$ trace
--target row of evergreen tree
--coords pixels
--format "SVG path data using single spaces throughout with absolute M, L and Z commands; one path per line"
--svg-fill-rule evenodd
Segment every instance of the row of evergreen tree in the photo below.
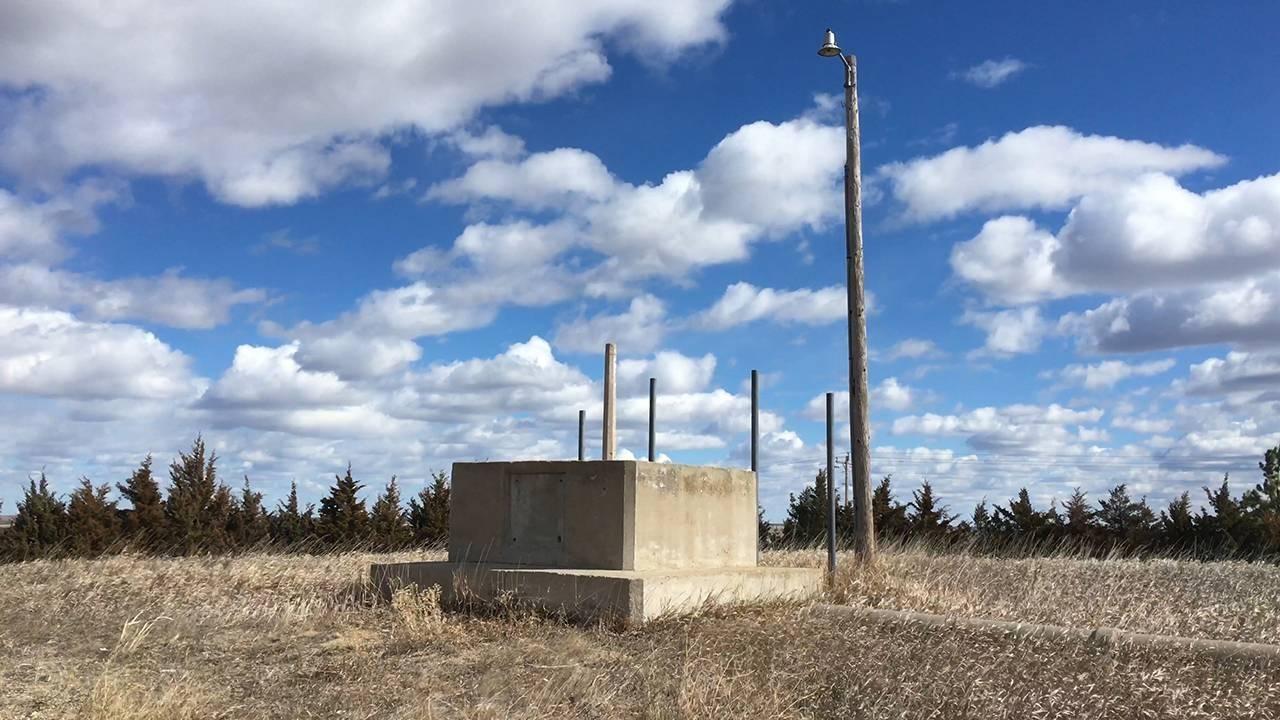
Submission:
M 433 473 L 432 481 L 402 507 L 397 478 L 392 478 L 368 509 L 360 495 L 364 487 L 353 478 L 350 466 L 338 477 L 318 507 L 299 503 L 296 482 L 291 484 L 289 496 L 273 509 L 264 508 L 263 494 L 252 489 L 247 475 L 240 491 L 234 491 L 218 478 L 216 454 L 198 436 L 188 452 L 180 452 L 169 468 L 169 482 L 162 492 L 148 455 L 126 481 L 117 484 L 118 499 L 112 499 L 112 486 L 83 479 L 65 500 L 51 490 L 43 473 L 25 488 L 10 528 L 0 529 L 0 560 L 19 560 L 52 557 L 91 557 L 126 549 L 159 554 L 219 553 L 268 548 L 315 551 L 362 547 L 384 551 L 440 543 L 448 539 L 449 479 L 444 472 Z
M 319 506 L 301 505 L 293 482 L 288 497 L 271 510 L 264 507 L 262 493 L 253 490 L 247 477 L 238 493 L 219 480 L 216 456 L 198 436 L 188 452 L 180 452 L 169 468 L 169 482 L 162 492 L 149 455 L 125 481 L 115 486 L 120 499 L 112 499 L 112 486 L 83 479 L 65 500 L 51 490 L 43 473 L 25 488 L 10 528 L 0 529 L 0 560 L 96 556 L 125 549 L 162 554 L 218 553 L 271 548 L 318 552 L 357 547 L 385 550 L 440 543 L 448 538 L 450 480 L 443 472 L 432 473 L 432 481 L 403 506 L 395 476 L 367 508 L 350 466 L 336 479 Z M 1157 513 L 1144 498 L 1132 499 L 1125 484 L 1116 485 L 1095 505 L 1078 487 L 1067 501 L 1038 509 L 1025 488 L 1003 505 L 978 504 L 967 519 L 952 514 L 926 480 L 906 504 L 896 501 L 889 475 L 873 491 L 872 511 L 879 536 L 886 541 L 921 540 L 936 545 L 960 544 L 996 552 L 1061 550 L 1101 555 L 1115 551 L 1217 557 L 1280 557 L 1280 446 L 1267 451 L 1259 465 L 1262 480 L 1238 497 L 1232 495 L 1228 476 L 1216 488 L 1204 487 L 1207 505 L 1194 510 L 1190 494 L 1184 492 Z M 826 540 L 826 471 L 820 471 L 812 484 L 790 497 L 787 518 L 779 533 L 761 532 L 767 543 L 810 544 Z M 837 508 L 837 532 L 843 541 L 852 538 L 853 508 L 843 505 Z
M 1047 509 L 1036 508 L 1025 488 L 1003 505 L 989 506 L 985 500 L 977 505 L 969 518 L 956 517 L 944 506 L 927 480 L 913 493 L 909 503 L 895 501 L 890 477 L 884 477 L 873 492 L 872 510 L 877 533 L 885 541 L 923 540 L 932 544 L 961 544 L 997 552 L 1037 552 L 1061 550 L 1097 555 L 1118 551 L 1141 554 L 1163 554 L 1209 558 L 1232 557 L 1280 557 L 1280 446 L 1267 451 L 1259 465 L 1262 480 L 1239 496 L 1232 496 L 1229 477 L 1224 477 L 1220 485 L 1203 488 L 1207 505 L 1194 509 L 1190 493 L 1184 492 L 1157 513 L 1144 498 L 1132 499 L 1125 484 L 1116 485 L 1096 505 L 1078 487 L 1065 502 L 1052 501 Z M 825 542 L 827 477 L 824 469 L 802 492 L 790 496 L 787 518 L 780 532 L 769 537 L 774 543 L 805 544 Z M 843 504 L 836 509 L 837 531 L 842 540 L 852 539 L 853 509 Z

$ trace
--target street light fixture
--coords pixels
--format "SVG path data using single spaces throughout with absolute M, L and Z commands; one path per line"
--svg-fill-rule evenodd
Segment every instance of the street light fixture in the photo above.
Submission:
M 818 54 L 823 57 L 833 57 L 842 55 L 842 52 L 838 45 L 837 45 L 834 32 L 828 27 L 822 47 L 818 50 Z
M 846 215 L 847 291 L 851 449 L 854 497 L 854 550 L 859 559 L 865 562 L 874 562 L 876 548 L 871 502 L 869 434 L 866 322 L 866 307 L 863 277 L 863 251 L 861 217 L 861 188 L 859 122 L 856 86 L 856 58 L 853 54 L 845 55 L 838 45 L 833 30 L 827 29 L 823 43 L 817 53 L 823 57 L 840 57 L 845 67 L 846 157 L 844 182 Z M 828 492 L 833 492 L 833 485 L 828 477 Z

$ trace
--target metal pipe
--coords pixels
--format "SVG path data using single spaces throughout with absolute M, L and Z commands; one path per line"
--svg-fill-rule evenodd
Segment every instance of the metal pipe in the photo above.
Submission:
M 755 499 L 758 513 L 761 511 L 760 498 L 758 462 L 759 428 L 759 394 L 758 371 L 753 369 L 751 373 L 751 425 L 750 456 L 751 468 L 755 485 Z M 757 546 L 757 565 L 760 560 L 760 549 L 759 522 L 756 522 Z
M 826 392 L 826 471 L 827 483 L 826 487 L 827 523 L 827 570 L 829 578 L 834 578 L 836 565 L 837 509 L 834 482 L 834 463 L 833 440 L 834 412 L 834 393 Z
M 585 461 L 585 410 L 579 410 L 578 419 L 578 461 Z
M 648 437 L 648 460 L 652 462 L 656 461 L 656 378 L 651 377 L 649 380 L 649 414 Z
M 750 457 L 751 468 L 752 472 L 758 472 L 759 417 L 759 395 L 758 370 L 751 370 L 751 424 Z M 758 487 L 757 489 L 757 505 L 758 503 Z
M 607 343 L 605 349 L 602 448 L 602 460 L 614 460 L 616 452 L 616 346 L 612 343 Z

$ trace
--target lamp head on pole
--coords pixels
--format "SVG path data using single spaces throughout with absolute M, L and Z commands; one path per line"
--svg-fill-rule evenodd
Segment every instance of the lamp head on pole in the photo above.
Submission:
M 841 56 L 842 52 L 840 48 L 837 44 L 834 32 L 829 27 L 826 31 L 823 44 L 818 51 L 818 54 L 823 57 L 837 57 Z

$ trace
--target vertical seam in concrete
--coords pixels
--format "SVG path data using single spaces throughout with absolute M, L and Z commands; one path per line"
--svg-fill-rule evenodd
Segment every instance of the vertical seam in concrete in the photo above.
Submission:
M 628 619 L 630 622 L 637 623 L 643 622 L 647 617 L 646 609 L 644 604 L 645 600 L 645 578 L 637 578 L 628 584 L 630 591 L 628 601 L 630 617 Z
M 512 464 L 502 467 L 500 475 L 503 519 L 503 536 L 498 547 L 493 549 L 503 557 L 507 557 L 507 553 L 504 548 L 510 547 L 510 542 L 506 538 L 512 537 L 513 529 L 513 514 L 512 510 L 513 502 L 510 476 Z
M 621 567 L 625 570 L 634 570 L 636 566 L 635 526 L 636 520 L 636 504 L 638 496 L 636 485 L 638 476 L 636 462 L 622 461 L 622 525 L 621 529 L 622 563 Z
M 567 509 L 567 495 L 565 482 L 566 474 L 560 472 L 557 482 L 558 516 L 556 520 L 557 545 L 556 550 L 556 564 L 562 566 L 567 564 L 568 560 L 566 548 L 570 545 L 566 536 L 569 527 L 566 523 Z

